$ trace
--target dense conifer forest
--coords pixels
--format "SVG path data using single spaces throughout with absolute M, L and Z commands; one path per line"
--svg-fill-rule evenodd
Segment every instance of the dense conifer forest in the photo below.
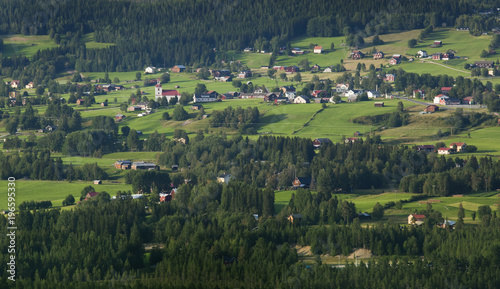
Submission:
M 2 75 L 11 77 L 37 79 L 37 83 L 47 82 L 58 73 L 67 69 L 75 69 L 79 71 L 122 71 L 139 70 L 148 65 L 171 67 L 176 64 L 199 66 L 208 66 L 216 61 L 214 50 L 239 50 L 259 44 L 256 48 L 276 52 L 294 37 L 306 35 L 312 36 L 365 35 L 383 34 L 393 30 L 409 30 L 445 24 L 449 26 L 465 22 L 477 28 L 479 32 L 491 29 L 492 22 L 479 18 L 463 18 L 471 13 L 496 8 L 493 1 L 455 1 L 449 0 L 429 1 L 317 1 L 307 2 L 295 0 L 277 1 L 231 1 L 227 0 L 205 1 L 115 1 L 100 0 L 88 2 L 79 0 L 65 1 L 44 1 L 32 0 L 12 1 L 0 1 L 0 34 L 49 35 L 60 47 L 39 51 L 31 60 L 21 55 L 11 58 L 3 58 L 1 62 Z M 107 48 L 87 49 L 82 41 L 82 35 L 93 32 L 96 41 L 117 44 Z

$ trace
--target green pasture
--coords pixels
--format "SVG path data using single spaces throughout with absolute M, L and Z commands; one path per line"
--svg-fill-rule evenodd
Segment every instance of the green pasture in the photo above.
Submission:
M 269 61 L 272 53 L 264 53 L 254 52 L 250 53 L 238 51 L 230 51 L 228 52 L 220 52 L 216 54 L 223 59 L 228 63 L 231 61 L 240 61 L 250 68 L 257 69 L 263 66 L 269 66 Z
M 4 42 L 4 49 L 2 53 L 4 57 L 10 57 L 16 55 L 22 55 L 30 57 L 34 55 L 37 51 L 45 49 L 53 48 L 59 46 L 47 35 L 28 35 L 30 36 L 22 35 L 0 35 L 0 37 Z
M 479 56 L 482 50 L 488 50 L 488 46 L 491 41 L 491 35 L 474 36 L 464 31 L 457 31 L 453 28 L 437 28 L 429 36 L 419 43 L 413 48 L 407 51 L 407 55 L 415 55 L 420 50 L 426 50 L 429 55 L 438 52 L 443 53 L 450 49 L 456 51 L 456 56 L 465 57 L 469 57 L 468 63 L 478 60 L 482 60 Z M 441 40 L 443 44 L 441 47 L 432 48 L 428 47 L 437 40 Z M 493 55 L 492 59 L 497 59 Z M 465 63 L 461 65 L 463 69 Z
M 360 102 L 334 104 L 330 104 L 322 111 L 315 116 L 304 128 L 299 131 L 296 135 L 303 137 L 308 137 L 313 139 L 319 137 L 327 137 L 335 141 L 339 141 L 344 136 L 351 137 L 357 130 L 364 134 L 369 132 L 376 127 L 352 123 L 351 120 L 359 116 L 383 114 L 396 111 L 398 100 L 384 99 Z M 302 107 L 318 105 L 318 111 L 321 104 L 308 104 L 298 105 L 293 106 L 302 111 Z M 375 101 L 384 101 L 384 107 L 374 107 Z
M 105 191 L 112 196 L 115 195 L 118 190 L 125 191 L 132 190 L 131 185 L 110 183 L 110 182 L 104 180 L 102 185 L 93 185 L 93 182 L 76 181 L 71 183 L 64 181 L 48 181 L 16 180 L 16 206 L 18 206 L 24 201 L 51 201 L 54 206 L 62 206 L 62 202 L 67 195 L 72 194 L 76 200 L 79 200 L 80 194 L 84 187 L 91 185 L 99 192 Z M 0 186 L 3 187 L 0 199 L 0 209 L 7 209 L 7 187 L 8 181 L 2 180 L 0 182 Z

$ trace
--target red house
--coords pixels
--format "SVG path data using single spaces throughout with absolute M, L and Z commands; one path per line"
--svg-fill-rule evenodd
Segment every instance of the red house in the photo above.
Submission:
M 435 60 L 441 60 L 442 58 L 442 54 L 438 52 L 439 53 L 435 53 L 432 55 L 432 59 Z
M 394 57 L 390 59 L 389 62 L 390 65 L 395 65 L 399 64 L 401 60 L 399 59 L 401 58 L 394 58 Z
M 363 53 L 360 51 L 352 51 L 350 55 L 352 59 L 360 59 L 364 57 L 364 53 Z
M 373 55 L 373 59 L 382 59 L 384 57 L 384 53 L 380 51 L 378 51 L 374 54 Z
M 387 74 L 384 79 L 386 81 L 390 82 L 394 82 L 395 80 L 395 75 L 393 74 Z

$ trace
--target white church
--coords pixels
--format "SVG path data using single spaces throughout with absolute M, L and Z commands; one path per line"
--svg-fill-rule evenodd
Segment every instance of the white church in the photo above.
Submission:
M 162 89 L 162 86 L 160 82 L 158 81 L 157 85 L 155 87 L 155 101 L 158 102 L 162 99 L 161 98 L 165 97 L 168 103 L 172 98 L 176 97 L 179 102 L 181 96 L 178 90 L 166 90 Z

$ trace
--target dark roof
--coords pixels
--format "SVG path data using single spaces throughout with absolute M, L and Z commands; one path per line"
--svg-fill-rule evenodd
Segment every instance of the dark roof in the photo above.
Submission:
M 293 214 L 289 215 L 292 216 L 294 218 L 300 218 L 304 217 L 300 214 Z
M 321 143 L 332 143 L 332 141 L 330 139 L 326 138 L 316 138 L 315 140 L 319 141 Z
M 296 177 L 302 185 L 309 185 L 311 183 L 312 179 L 311 177 Z

